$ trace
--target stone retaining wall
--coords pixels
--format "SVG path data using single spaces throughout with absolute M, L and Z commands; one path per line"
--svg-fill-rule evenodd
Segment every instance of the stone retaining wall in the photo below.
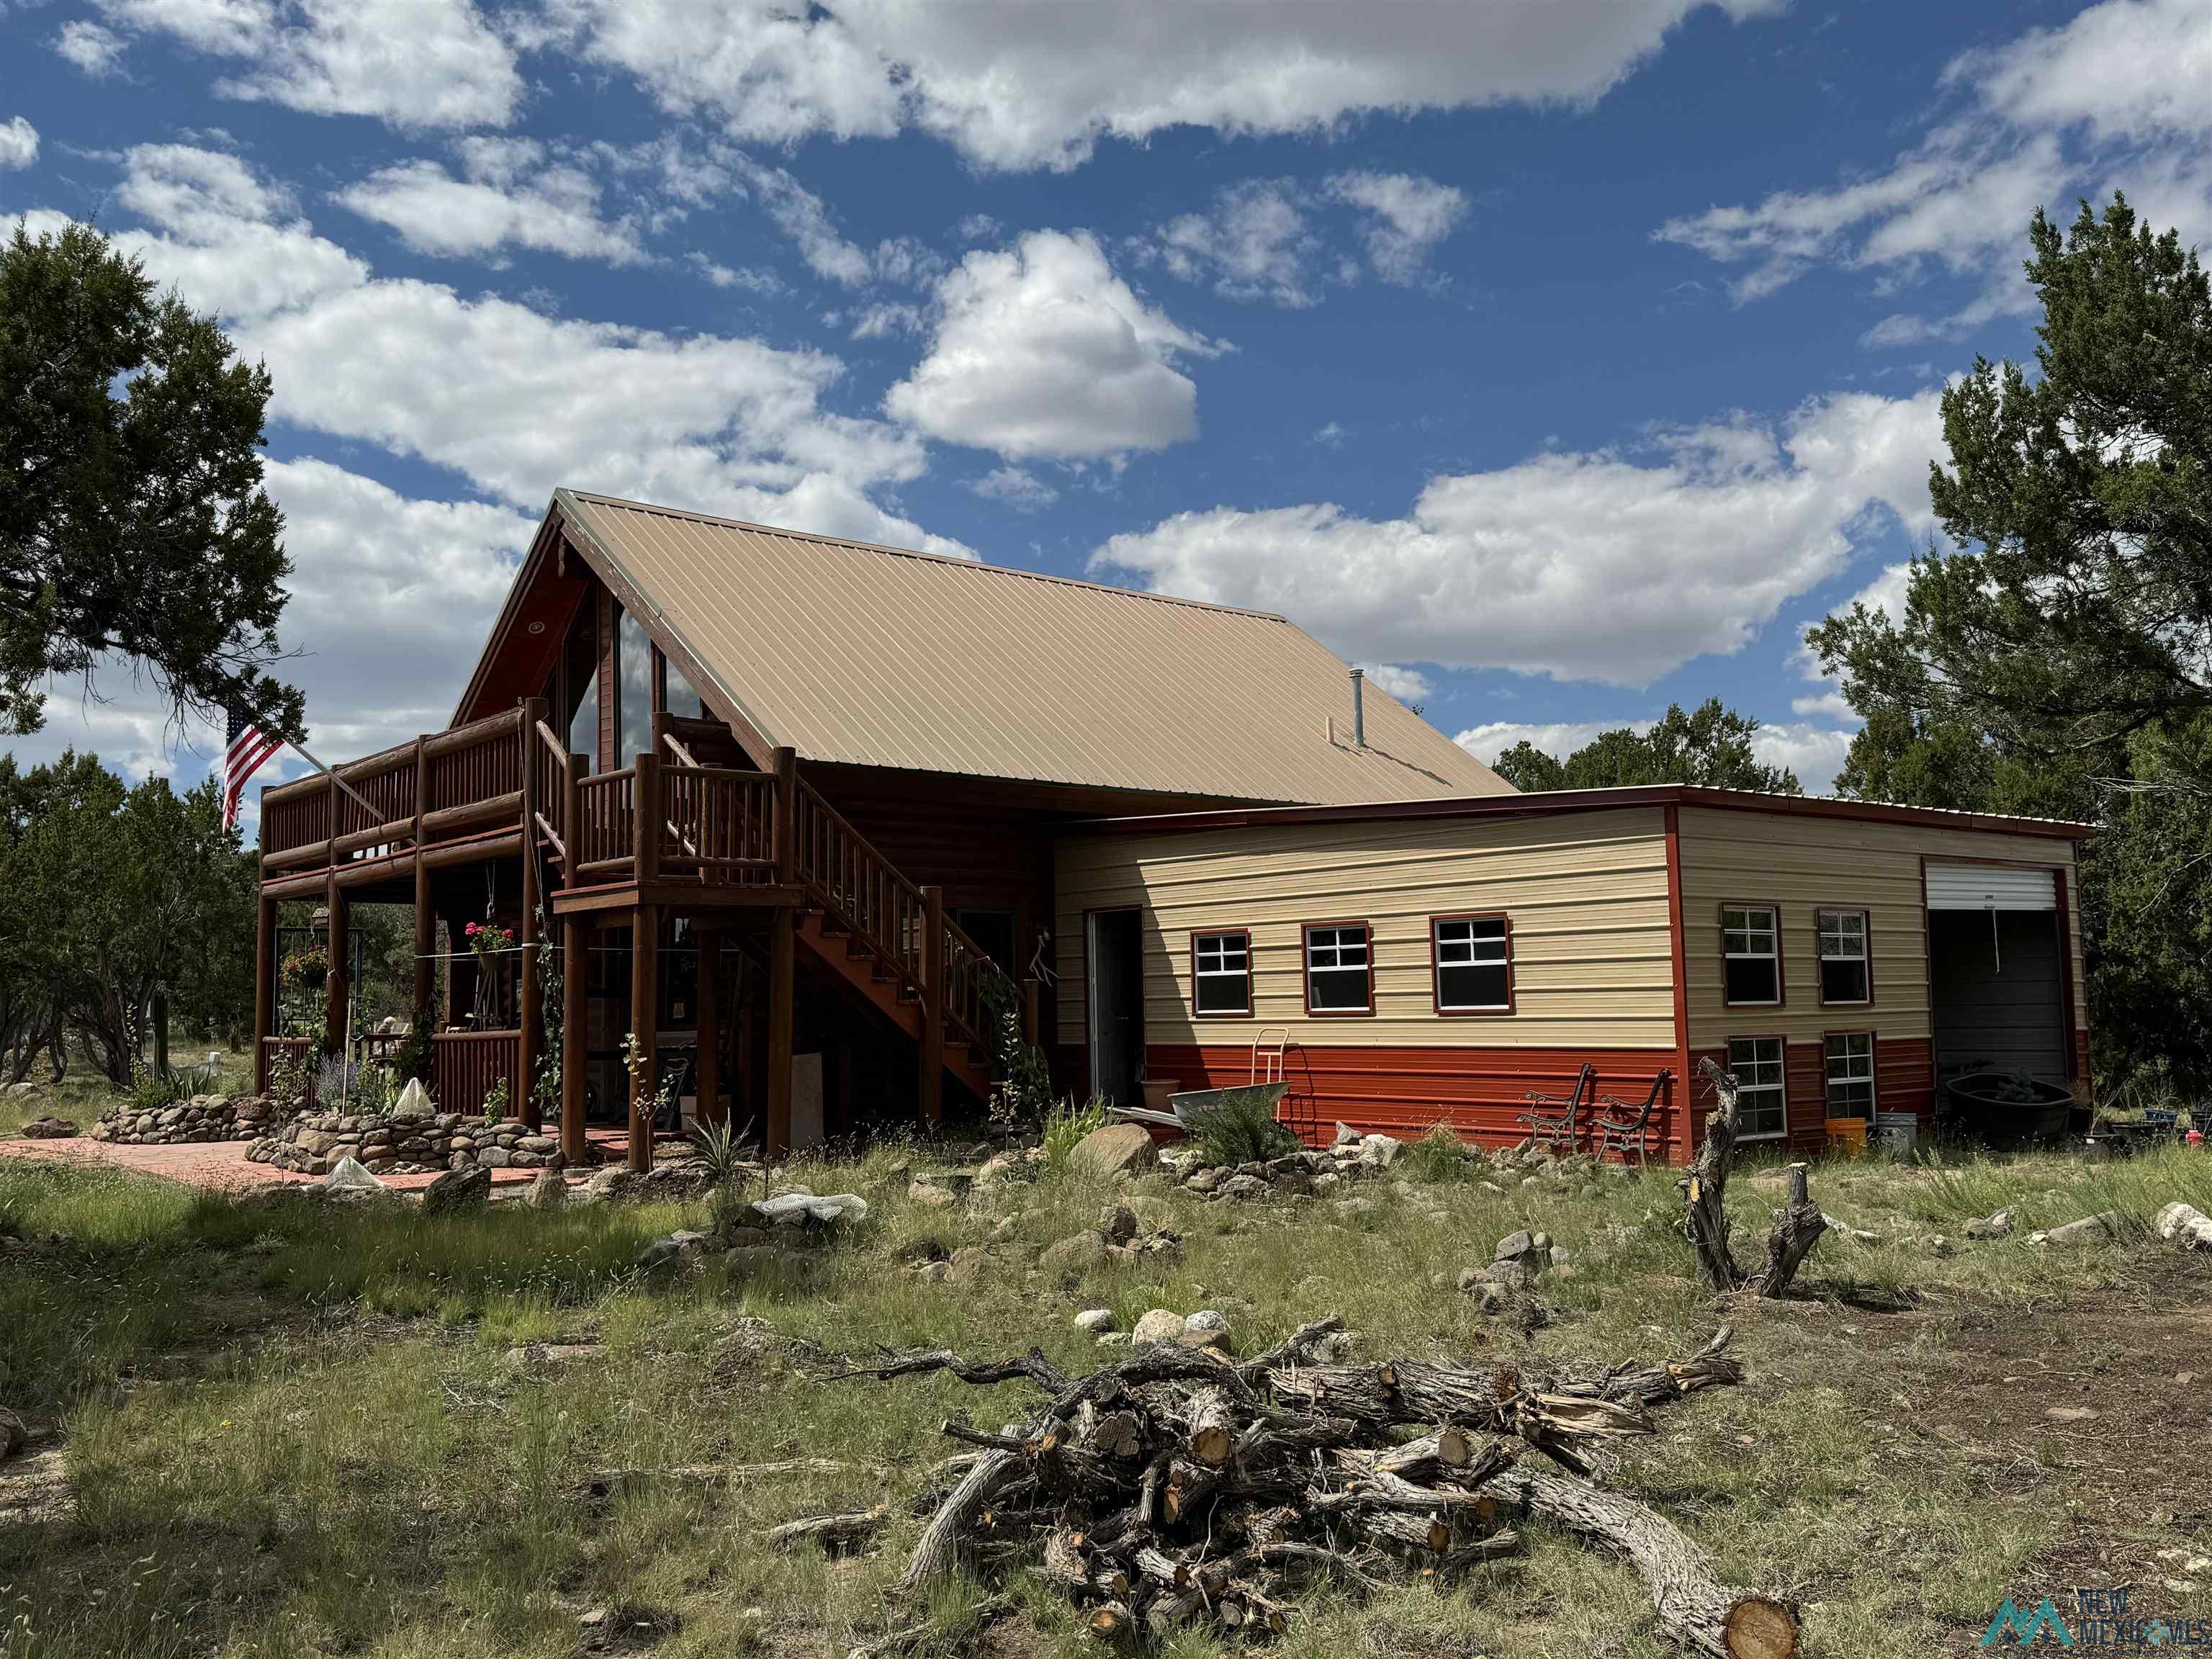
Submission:
M 275 1133 L 283 1123 L 283 1111 L 264 1097 L 200 1095 L 172 1107 L 140 1110 L 126 1101 L 110 1105 L 91 1131 L 92 1139 L 128 1145 L 162 1145 L 254 1139 Z
M 515 1119 L 489 1124 L 480 1117 L 447 1113 L 397 1112 L 386 1115 L 311 1112 L 257 1142 L 248 1152 L 249 1160 L 303 1174 L 323 1176 L 349 1155 L 377 1175 L 478 1168 L 557 1169 L 562 1165 L 557 1139 L 532 1133 Z

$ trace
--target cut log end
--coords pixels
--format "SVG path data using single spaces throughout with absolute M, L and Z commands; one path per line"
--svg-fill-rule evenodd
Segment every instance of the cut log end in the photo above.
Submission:
M 1762 1597 L 1750 1597 L 1739 1601 L 1729 1610 L 1723 1626 L 1723 1639 L 1731 1659 L 1794 1659 L 1799 1650 L 1800 1628 L 1796 1613 L 1786 1603 Z

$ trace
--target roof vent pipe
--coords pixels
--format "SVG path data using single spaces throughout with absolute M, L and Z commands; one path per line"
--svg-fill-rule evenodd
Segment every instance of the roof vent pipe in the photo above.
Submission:
M 1356 748 L 1364 748 L 1364 672 L 1359 666 L 1350 669 L 1352 712 L 1352 742 Z

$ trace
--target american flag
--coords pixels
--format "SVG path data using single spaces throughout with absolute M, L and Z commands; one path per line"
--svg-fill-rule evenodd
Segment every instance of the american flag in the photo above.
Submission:
M 225 829 L 236 826 L 240 797 L 249 780 L 282 745 L 282 739 L 260 730 L 251 713 L 235 702 L 226 705 L 226 750 L 223 770 L 222 805 Z

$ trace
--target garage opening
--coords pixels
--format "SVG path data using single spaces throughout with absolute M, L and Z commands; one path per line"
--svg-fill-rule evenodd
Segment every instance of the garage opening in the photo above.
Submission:
M 2069 1057 L 2065 999 L 2066 947 L 2060 928 L 2054 872 L 1998 866 L 1929 865 L 1926 877 L 1935 1060 L 1939 1084 L 1969 1072 L 2008 1072 L 2065 1087 Z

